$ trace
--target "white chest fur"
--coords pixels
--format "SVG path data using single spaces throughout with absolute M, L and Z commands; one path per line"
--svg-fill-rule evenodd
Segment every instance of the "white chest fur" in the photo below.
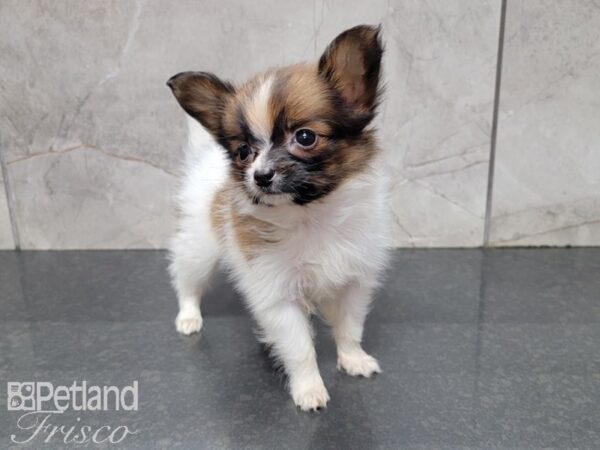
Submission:
M 245 203 L 241 212 L 273 226 L 276 231 L 276 241 L 260 247 L 252 258 L 246 258 L 240 250 L 234 232 L 227 233 L 225 261 L 232 271 L 235 279 L 247 298 L 261 298 L 266 303 L 280 301 L 282 297 L 300 301 L 310 307 L 319 302 L 333 296 L 348 283 L 355 282 L 366 284 L 373 283 L 377 274 L 385 262 L 385 250 L 387 242 L 387 226 L 382 187 L 369 173 L 348 182 L 323 200 L 305 206 L 289 205 L 270 207 Z

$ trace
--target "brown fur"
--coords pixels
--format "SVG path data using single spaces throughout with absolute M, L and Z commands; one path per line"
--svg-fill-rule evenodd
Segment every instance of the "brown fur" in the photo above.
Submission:
M 224 187 L 216 192 L 211 202 L 210 215 L 210 219 L 211 225 L 216 234 L 221 238 L 224 238 L 225 229 L 224 231 L 225 224 L 228 219 L 228 211 L 230 207 L 229 194 L 229 187 Z
M 347 30 L 339 35 L 328 47 L 319 61 L 319 70 L 341 95 L 345 102 L 350 106 L 362 111 L 370 111 L 377 102 L 379 92 L 378 83 L 380 72 L 380 62 L 383 51 L 382 47 L 378 43 L 380 31 L 379 27 L 375 28 L 361 26 Z
M 176 75 L 167 81 L 167 85 L 172 89 L 173 93 L 184 110 L 191 116 L 195 118 L 207 128 L 211 133 L 216 134 L 220 133 L 221 115 L 226 108 L 227 104 L 233 96 L 235 91 L 233 86 L 230 83 L 222 81 L 214 75 L 206 72 L 184 72 Z
M 233 235 L 238 247 L 247 261 L 251 261 L 258 251 L 266 245 L 278 243 L 276 236 L 277 230 L 275 226 L 249 215 L 243 215 L 239 213 L 235 207 L 235 201 L 234 196 L 236 192 L 234 187 L 235 181 L 230 179 L 225 186 L 217 191 L 214 196 L 211 205 L 210 214 L 211 226 L 220 239 L 224 239 L 226 223 L 230 223 L 233 230 Z
M 250 215 L 242 215 L 231 209 L 231 215 L 232 225 L 237 245 L 243 254 L 246 260 L 250 260 L 267 245 L 277 244 L 278 240 L 276 237 L 277 228 L 271 224 L 260 220 Z

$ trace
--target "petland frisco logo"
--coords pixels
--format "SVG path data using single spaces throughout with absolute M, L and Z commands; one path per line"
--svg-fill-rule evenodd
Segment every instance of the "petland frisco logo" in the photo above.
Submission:
M 119 443 L 125 440 L 127 436 L 138 433 L 125 425 L 114 426 L 108 425 L 91 426 L 83 424 L 80 417 L 75 418 L 76 424 L 66 425 L 57 425 L 52 423 L 52 418 L 69 410 L 85 412 L 90 411 L 138 411 L 138 381 L 133 381 L 132 385 L 121 387 L 88 385 L 86 381 L 80 382 L 75 381 L 70 385 L 55 386 L 49 382 L 7 382 L 7 410 L 26 412 L 18 418 L 16 424 L 20 434 L 11 434 L 11 441 L 17 444 L 30 443 L 36 440 L 42 440 L 47 443 L 61 441 L 66 444 L 101 443 Z

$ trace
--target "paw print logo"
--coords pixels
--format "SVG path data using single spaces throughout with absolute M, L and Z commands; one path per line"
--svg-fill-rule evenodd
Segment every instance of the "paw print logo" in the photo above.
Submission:
M 34 387 L 34 382 L 7 382 L 7 410 L 13 410 L 30 411 L 35 410 Z

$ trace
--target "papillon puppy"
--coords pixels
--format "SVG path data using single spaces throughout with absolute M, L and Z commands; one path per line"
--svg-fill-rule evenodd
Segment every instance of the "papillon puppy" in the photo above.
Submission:
M 380 70 L 383 50 L 378 27 L 356 26 L 335 38 L 316 64 L 299 64 L 267 71 L 238 86 L 205 72 L 186 72 L 175 75 L 167 83 L 180 105 L 189 114 L 189 140 L 184 181 L 178 200 L 180 214 L 178 230 L 170 246 L 170 271 L 180 307 L 175 323 L 178 331 L 186 335 L 200 331 L 203 323 L 200 306 L 202 296 L 219 260 L 227 269 L 259 326 L 260 338 L 269 346 L 287 373 L 292 400 L 303 410 L 315 410 L 326 406 L 329 396 L 318 369 L 310 318 L 317 313 L 330 325 L 337 348 L 337 367 L 350 375 L 368 377 L 381 371 L 378 362 L 360 347 L 365 319 L 381 273 L 387 261 L 388 219 L 382 163 L 372 124 L 380 96 Z

